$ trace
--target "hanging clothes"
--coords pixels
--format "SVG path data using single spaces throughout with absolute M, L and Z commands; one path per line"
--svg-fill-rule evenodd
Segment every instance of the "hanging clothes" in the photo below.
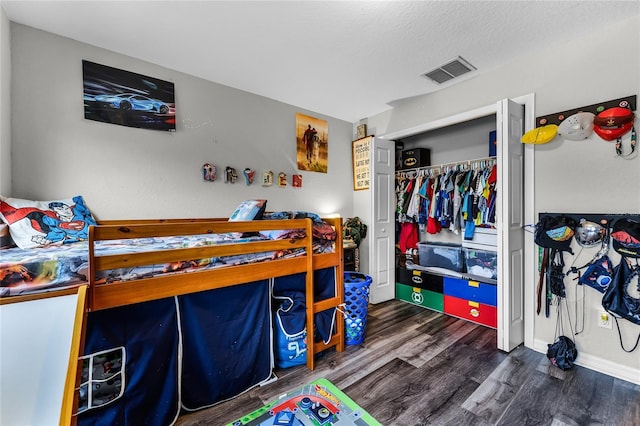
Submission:
M 416 223 L 426 227 L 426 233 L 437 234 L 444 229 L 458 235 L 463 231 L 463 237 L 468 240 L 473 239 L 476 227 L 495 227 L 495 222 L 497 167 L 493 158 L 483 160 L 476 160 L 440 166 L 428 167 L 407 174 L 401 173 L 396 177 L 397 222 L 402 223 Z

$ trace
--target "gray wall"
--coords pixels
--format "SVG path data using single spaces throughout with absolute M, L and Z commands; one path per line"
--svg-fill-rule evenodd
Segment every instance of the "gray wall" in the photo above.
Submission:
M 11 112 L 10 104 L 11 92 L 11 74 L 10 23 L 3 9 L 0 7 L 0 194 L 6 194 L 10 192 L 11 188 Z
M 634 17 L 606 29 L 595 29 L 589 37 L 548 46 L 538 52 L 516 60 L 506 66 L 432 94 L 396 102 L 392 110 L 366 119 L 371 134 L 380 135 L 407 128 L 494 103 L 499 99 L 535 93 L 536 117 L 640 93 L 640 18 Z M 600 213 L 640 213 L 640 156 L 627 160 L 616 158 L 613 143 L 603 141 L 595 135 L 582 142 L 557 139 L 548 144 L 535 146 L 535 213 L 544 212 Z M 600 367 L 605 370 L 620 372 L 628 377 L 640 377 L 640 357 L 637 352 L 630 354 L 621 351 L 616 331 L 597 327 L 596 322 L 601 300 L 600 294 L 587 288 L 585 295 L 585 331 L 576 337 L 581 362 Z M 542 350 L 554 337 L 555 319 L 548 319 L 543 316 L 534 318 L 535 347 Z M 628 321 L 621 321 L 623 338 L 629 347 L 638 335 L 639 328 Z M 574 281 L 567 279 L 569 290 L 568 300 L 572 311 L 576 300 L 582 305 L 583 298 L 575 292 Z M 589 261 L 594 252 L 582 253 L 576 263 Z M 524 303 L 534 304 L 534 295 L 529 293 Z M 611 250 L 613 260 L 617 263 L 620 258 Z M 630 136 L 628 134 L 624 142 L 627 150 Z M 569 264 L 575 259 L 568 257 Z
M 12 196 L 30 199 L 45 200 L 82 194 L 97 218 L 228 217 L 242 200 L 254 198 L 268 199 L 267 210 L 307 210 L 323 214 L 337 213 L 345 217 L 352 212 L 351 154 L 352 124 L 204 80 L 86 44 L 11 22 L 12 100 Z M 176 90 L 177 129 L 175 133 L 139 129 L 85 120 L 82 99 L 82 59 L 173 82 Z M 328 174 L 298 171 L 295 154 L 295 116 L 297 112 L 328 120 L 329 130 L 329 157 Z M 261 187 L 261 173 L 266 170 L 289 175 L 288 187 Z M 202 181 L 201 166 L 209 161 L 218 167 L 218 180 L 212 183 Z M 224 184 L 222 170 L 227 166 L 235 167 L 240 174 L 238 184 Z M 252 186 L 245 186 L 242 170 L 246 167 L 256 170 L 258 177 Z M 295 173 L 303 174 L 303 188 L 291 188 L 291 176 Z

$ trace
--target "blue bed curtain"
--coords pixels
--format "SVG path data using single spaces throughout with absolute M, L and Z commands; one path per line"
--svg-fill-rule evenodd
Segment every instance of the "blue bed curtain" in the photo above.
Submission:
M 336 268 L 332 267 L 314 271 L 314 300 L 317 302 L 329 298 L 334 297 L 336 293 Z M 332 308 L 321 312 L 316 313 L 314 317 L 315 329 L 315 341 L 319 341 L 328 342 L 331 338 L 335 330 L 336 309 Z
M 86 410 L 78 415 L 78 425 L 164 425 L 171 424 L 179 414 L 178 369 L 178 354 L 179 340 L 177 314 L 175 298 L 164 299 L 93 312 L 88 315 L 84 355 L 86 355 L 121 347 L 125 347 L 125 358 L 123 384 L 125 391 L 123 395 L 99 407 Z
M 179 296 L 180 321 L 183 341 L 182 383 L 182 406 L 187 410 L 194 410 L 206 407 L 235 396 L 271 377 L 273 366 L 273 360 L 271 346 L 271 326 L 269 279 L 256 282 L 182 296 Z
M 314 318 L 315 329 L 310 333 L 305 329 L 306 323 L 306 290 L 305 273 L 288 276 L 274 279 L 272 294 L 273 298 L 274 320 L 274 342 L 275 360 L 277 368 L 285 368 L 305 364 L 308 341 L 308 335 L 313 336 L 314 341 L 321 341 L 328 342 L 335 331 L 336 308 L 315 313 Z M 318 301 L 329 298 L 334 297 L 336 293 L 336 267 L 331 267 L 314 271 L 314 300 Z

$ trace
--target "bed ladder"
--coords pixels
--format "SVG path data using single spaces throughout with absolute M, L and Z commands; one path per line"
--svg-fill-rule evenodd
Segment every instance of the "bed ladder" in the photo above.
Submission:
M 312 371 L 315 366 L 315 355 L 334 346 L 339 353 L 345 350 L 345 323 L 342 311 L 344 311 L 344 285 L 342 226 L 342 218 L 322 218 L 335 228 L 336 232 L 334 253 L 312 255 L 308 257 L 311 273 L 307 274 L 306 280 L 307 332 L 307 367 Z M 314 295 L 313 271 L 329 267 L 335 267 L 335 281 L 336 289 L 334 297 L 316 301 Z M 334 330 L 331 338 L 326 344 L 322 341 L 315 342 L 314 335 L 315 326 L 314 321 L 314 314 L 320 312 L 336 308 Z

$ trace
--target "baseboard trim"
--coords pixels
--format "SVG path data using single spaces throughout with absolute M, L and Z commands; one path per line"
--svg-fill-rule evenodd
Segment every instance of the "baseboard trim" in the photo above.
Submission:
M 579 353 L 576 363 L 577 365 L 623 380 L 640 386 L 640 369 L 636 369 L 615 363 L 605 359 L 589 354 Z M 534 339 L 534 346 L 532 349 L 538 352 L 546 354 L 547 350 L 547 343 L 538 339 Z

